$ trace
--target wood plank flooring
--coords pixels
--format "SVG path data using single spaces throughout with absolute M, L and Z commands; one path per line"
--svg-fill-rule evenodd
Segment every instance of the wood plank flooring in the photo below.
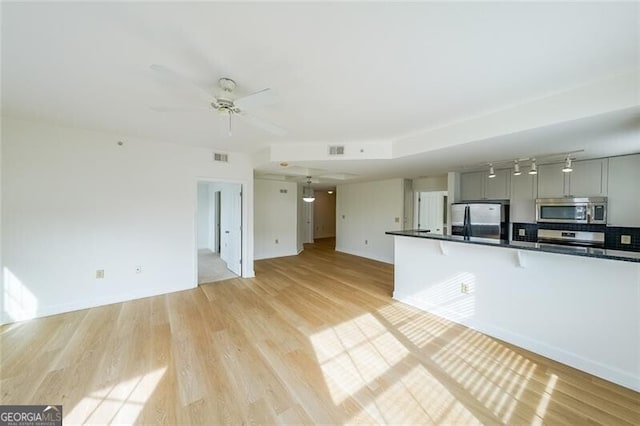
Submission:
M 95 423 L 184 424 L 261 423 L 296 424 L 393 423 L 416 424 L 527 424 L 613 425 L 640 424 L 640 398 L 639 394 L 392 300 L 393 266 L 332 251 L 331 240 L 308 245 L 300 256 L 257 261 L 255 279 L 235 279 L 204 285 L 196 289 L 7 325 L 0 329 L 0 395 L 2 404 L 62 404 L 65 424 Z

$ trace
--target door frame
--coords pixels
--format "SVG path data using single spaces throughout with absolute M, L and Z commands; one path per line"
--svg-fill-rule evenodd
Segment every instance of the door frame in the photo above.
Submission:
M 213 214 L 215 234 L 213 245 L 214 251 L 212 252 L 220 254 L 221 248 L 221 211 L 221 191 L 213 191 L 214 209 L 214 214 Z
M 198 249 L 197 238 L 198 216 L 198 201 L 197 192 L 199 183 L 239 184 L 242 192 L 241 209 L 241 229 L 240 238 L 242 263 L 241 270 L 243 278 L 249 278 L 254 276 L 253 263 L 253 256 L 249 247 L 251 242 L 248 237 L 252 231 L 249 221 L 249 209 L 253 208 L 252 199 L 252 187 L 248 181 L 219 178 L 205 177 L 196 177 L 192 186 L 193 196 L 193 232 L 192 236 L 193 244 L 193 252 L 192 256 L 193 260 L 193 276 L 192 280 L 194 287 L 198 287 Z

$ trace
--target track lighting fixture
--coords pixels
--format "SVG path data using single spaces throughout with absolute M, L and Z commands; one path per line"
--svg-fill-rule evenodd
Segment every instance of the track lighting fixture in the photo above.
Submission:
M 307 187 L 303 189 L 303 201 L 310 203 L 311 202 L 315 201 L 313 190 L 311 186 L 311 176 L 307 176 Z
M 572 161 L 570 157 L 568 156 L 567 155 L 565 162 L 565 164 L 562 170 L 562 172 L 567 173 L 569 173 L 573 171 L 572 166 Z
M 495 178 L 496 176 L 494 168 L 492 164 L 490 162 L 489 167 L 489 173 L 488 177 L 491 178 Z
M 537 169 L 535 157 L 532 161 L 529 172 L 527 173 L 530 175 L 536 175 L 537 173 Z
M 521 174 L 519 163 L 519 161 L 517 160 L 515 160 L 514 165 L 514 170 L 513 175 L 516 176 L 520 176 Z

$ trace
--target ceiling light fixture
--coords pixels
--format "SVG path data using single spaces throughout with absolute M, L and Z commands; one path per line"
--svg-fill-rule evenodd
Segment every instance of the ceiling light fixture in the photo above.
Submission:
M 309 203 L 315 201 L 313 190 L 311 186 L 311 176 L 307 176 L 307 185 L 306 190 L 304 187 L 303 190 L 303 201 Z
M 516 176 L 520 176 L 521 174 L 519 163 L 519 161 L 517 160 L 515 160 L 514 169 L 513 175 Z
M 530 175 L 536 175 L 537 173 L 537 169 L 535 157 L 532 161 L 529 172 L 527 173 Z
M 495 178 L 496 176 L 494 168 L 492 164 L 490 162 L 489 167 L 489 173 L 488 177 L 491 178 Z
M 562 172 L 567 173 L 569 173 L 573 171 L 571 158 L 570 158 L 568 154 L 565 161 L 565 164 L 562 170 Z

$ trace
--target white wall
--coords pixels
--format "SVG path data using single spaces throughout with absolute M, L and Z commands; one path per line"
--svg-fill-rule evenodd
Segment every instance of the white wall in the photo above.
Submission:
M 330 194 L 325 190 L 314 190 L 315 201 L 311 204 L 313 205 L 314 227 L 314 239 L 335 237 L 336 233 L 336 193 Z
M 407 237 L 395 237 L 395 269 L 394 298 L 524 348 L 636 390 L 640 390 L 640 327 L 638 308 L 640 301 L 640 264 L 636 263 L 468 244 Z M 466 283 L 471 290 L 467 293 L 461 293 L 461 283 Z
M 336 250 L 393 264 L 393 237 L 385 235 L 386 231 L 402 229 L 402 224 L 404 201 L 404 182 L 402 178 L 379 181 L 338 185 L 336 192 L 337 196 L 336 207 Z
M 415 192 L 444 191 L 447 191 L 448 187 L 448 178 L 447 174 L 443 174 L 443 175 L 413 179 L 413 183 L 412 187 Z
M 254 184 L 254 195 L 255 199 L 254 206 L 255 231 L 254 235 L 255 259 L 260 259 L 294 255 L 298 254 L 298 227 L 297 194 L 298 188 L 296 183 L 255 179 Z M 284 189 L 286 193 L 279 192 Z
M 198 182 L 197 193 L 197 209 L 198 214 L 197 221 L 197 239 L 198 249 L 211 249 L 212 244 L 211 240 L 212 216 L 212 200 L 209 185 L 203 182 Z
M 243 184 L 247 198 L 242 214 L 247 230 L 244 243 L 244 276 L 253 276 L 253 172 L 248 157 L 232 152 L 229 164 L 213 162 L 210 150 L 138 140 L 100 132 L 53 126 L 36 122 L 2 118 L 2 229 L 3 272 L 5 276 L 5 296 L 1 320 L 5 322 L 36 316 L 40 316 L 191 288 L 196 285 L 196 216 L 197 182 L 199 178 L 235 181 Z M 96 269 L 105 269 L 105 279 L 95 279 Z M 135 274 L 135 265 L 142 265 L 142 273 Z M 124 146 L 117 146 L 117 140 L 124 140 Z

